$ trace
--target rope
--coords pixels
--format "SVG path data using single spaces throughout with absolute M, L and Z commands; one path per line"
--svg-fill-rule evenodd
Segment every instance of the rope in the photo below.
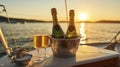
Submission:
M 66 16 L 66 20 L 68 23 L 68 13 L 67 4 L 67 0 L 65 0 L 65 4 Z
M 14 32 L 12 28 L 8 14 L 7 15 L 7 10 L 6 10 L 4 5 L 2 5 L 3 9 L 4 7 L 3 12 L 5 12 L 6 14 L 9 25 L 13 38 L 16 49 L 18 48 L 17 41 L 16 43 L 16 38 L 14 34 Z
M 17 50 L 18 46 L 16 40 L 16 38 L 13 31 L 10 21 L 9 17 L 6 11 L 6 14 L 9 25 L 13 38 L 16 48 Z

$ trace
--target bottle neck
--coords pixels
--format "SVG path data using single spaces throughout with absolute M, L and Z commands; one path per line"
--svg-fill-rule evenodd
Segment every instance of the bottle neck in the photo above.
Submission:
M 58 23 L 57 17 L 57 13 L 56 8 L 52 8 L 51 11 L 53 21 L 53 25 L 57 25 Z
M 69 21 L 69 25 L 75 26 L 74 25 L 74 10 L 70 10 L 69 14 L 70 18 Z
M 57 25 L 58 23 L 57 15 L 53 15 L 53 25 Z
M 69 25 L 73 25 L 74 27 L 74 16 L 70 15 L 72 16 L 70 16 Z

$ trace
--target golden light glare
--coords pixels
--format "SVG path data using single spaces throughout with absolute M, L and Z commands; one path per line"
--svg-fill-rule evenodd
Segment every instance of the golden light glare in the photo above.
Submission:
M 82 22 L 83 21 L 87 20 L 88 16 L 87 13 L 81 13 L 79 14 L 79 18 Z

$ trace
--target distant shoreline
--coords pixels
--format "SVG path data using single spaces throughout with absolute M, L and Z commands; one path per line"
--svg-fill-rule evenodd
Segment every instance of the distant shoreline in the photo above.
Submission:
M 21 24 L 28 23 L 52 23 L 52 21 L 38 20 L 34 19 L 30 19 L 16 18 L 10 18 L 12 17 L 9 18 L 11 23 L 23 23 Z M 93 21 L 95 22 L 89 21 L 76 21 L 79 23 L 84 23 L 82 22 L 87 23 L 120 23 L 120 20 L 101 20 L 99 21 Z M 0 23 L 4 22 L 7 23 L 8 23 L 8 18 L 4 16 L 0 16 Z M 58 21 L 61 23 L 67 23 L 67 21 Z

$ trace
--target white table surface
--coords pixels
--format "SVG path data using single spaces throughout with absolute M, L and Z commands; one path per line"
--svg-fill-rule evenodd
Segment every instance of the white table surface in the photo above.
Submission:
M 98 48 L 90 46 L 82 45 L 83 46 L 79 46 L 79 48 L 76 54 L 76 57 L 68 58 L 57 58 L 52 56 L 52 52 L 50 48 L 47 49 L 47 54 L 51 55 L 51 56 L 42 62 L 36 63 L 34 61 L 37 55 L 38 55 L 36 50 L 30 51 L 29 53 L 33 55 L 32 59 L 29 65 L 25 67 L 69 67 L 76 65 L 79 65 L 89 63 L 103 60 L 112 58 L 120 56 L 119 55 L 119 53 L 112 51 L 100 48 Z M 14 64 L 15 63 L 10 63 L 10 61 L 8 57 L 6 56 L 5 56 L 1 58 L 0 61 L 0 67 L 21 67 Z M 43 47 L 41 50 L 40 48 L 40 53 L 41 55 L 44 51 Z M 24 67 L 26 66 L 22 66 Z

